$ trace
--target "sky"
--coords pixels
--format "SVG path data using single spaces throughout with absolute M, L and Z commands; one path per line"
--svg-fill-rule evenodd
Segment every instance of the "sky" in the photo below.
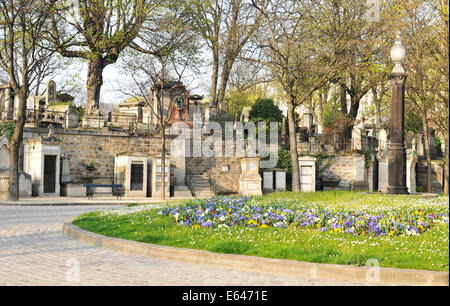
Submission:
M 87 72 L 87 63 L 80 60 L 74 60 L 73 63 L 53 77 L 54 81 L 56 82 L 58 91 L 66 88 L 73 91 L 69 93 L 76 97 L 74 102 L 78 103 L 79 98 L 85 96 L 85 91 Z M 120 58 L 117 63 L 109 65 L 104 69 L 103 74 L 104 83 L 101 92 L 101 102 L 109 104 L 118 104 L 129 98 L 118 90 L 121 84 L 128 84 L 133 81 L 123 73 L 120 68 Z M 186 73 L 187 77 L 182 80 L 184 84 L 192 94 L 196 94 L 208 96 L 208 87 L 210 86 L 211 74 L 211 68 L 208 64 L 210 55 L 208 50 L 203 50 L 203 56 L 206 62 L 199 68 L 200 72 L 195 74 L 191 73 Z

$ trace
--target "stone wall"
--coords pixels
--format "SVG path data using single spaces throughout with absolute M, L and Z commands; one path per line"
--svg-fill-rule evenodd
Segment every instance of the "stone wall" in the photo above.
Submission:
M 54 133 L 61 141 L 61 153 L 63 161 L 61 183 L 83 183 L 88 181 L 89 177 L 94 177 L 94 183 L 113 184 L 115 156 L 120 153 L 138 151 L 151 155 L 157 154 L 161 154 L 161 139 L 159 135 L 143 136 L 131 136 L 122 132 L 75 130 L 68 131 L 55 129 Z M 26 136 L 29 138 L 49 131 L 44 128 L 42 131 L 38 130 L 29 130 Z M 95 162 L 95 170 L 90 173 L 84 168 L 84 164 L 88 164 L 91 160 Z M 170 152 L 171 137 L 168 137 L 166 143 L 166 151 Z
M 239 160 L 236 158 L 212 158 L 211 176 L 216 192 L 223 194 L 239 193 L 239 178 L 241 174 L 241 169 Z
M 356 183 L 356 182 L 363 183 L 368 183 L 368 170 L 365 166 L 365 160 L 363 155 L 338 155 L 331 159 L 331 165 L 323 171 L 320 175 L 323 180 L 335 180 L 346 181 Z M 321 163 L 320 168 L 323 168 L 328 161 L 328 158 Z
M 432 193 L 443 193 L 443 160 L 432 160 L 432 176 L 431 180 L 432 184 Z M 417 165 L 416 180 L 416 186 L 420 186 L 424 193 L 426 192 L 427 180 L 427 164 L 425 159 L 420 159 Z

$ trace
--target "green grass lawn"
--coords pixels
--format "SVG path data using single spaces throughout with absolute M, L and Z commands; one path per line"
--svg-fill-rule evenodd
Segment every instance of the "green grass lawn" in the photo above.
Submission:
M 382 267 L 389 267 L 444 271 L 449 270 L 449 225 L 444 223 L 435 224 L 432 228 L 417 236 L 357 236 L 349 233 L 321 232 L 313 229 L 290 226 L 285 228 L 271 227 L 266 228 L 256 227 L 232 226 L 226 228 L 210 227 L 194 228 L 190 226 L 180 226 L 169 216 L 158 214 L 159 209 L 155 209 L 150 206 L 134 206 L 127 208 L 89 213 L 78 217 L 73 223 L 83 229 L 107 236 L 149 243 L 185 248 L 199 249 L 215 252 L 267 257 L 322 263 L 343 264 L 365 266 L 367 259 L 377 259 Z M 339 209 L 362 210 L 370 212 L 387 212 L 393 210 L 408 210 L 425 209 L 448 212 L 449 202 L 447 197 L 423 197 L 378 195 L 351 192 L 330 191 L 317 193 L 275 193 L 251 200 L 254 205 L 269 205 L 273 203 L 282 203 L 288 206 L 297 204 L 324 207 L 335 210 Z

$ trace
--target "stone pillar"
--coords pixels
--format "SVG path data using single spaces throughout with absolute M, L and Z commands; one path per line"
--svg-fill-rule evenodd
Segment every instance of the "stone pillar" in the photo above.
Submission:
M 408 192 L 406 185 L 406 151 L 404 143 L 404 130 L 405 112 L 404 108 L 405 92 L 405 85 L 408 74 L 403 70 L 402 63 L 406 57 L 406 51 L 401 42 L 400 36 L 398 33 L 396 41 L 390 52 L 391 58 L 395 65 L 393 70 L 389 77 L 391 84 L 391 135 L 389 151 L 389 172 L 387 193 L 392 194 L 407 194 Z
M 299 166 L 300 184 L 300 191 L 305 192 L 315 192 L 316 175 L 315 158 L 313 157 L 308 156 L 298 157 Z
M 392 109 L 391 114 L 391 140 L 389 148 L 389 173 L 387 193 L 392 194 L 407 194 L 408 192 L 406 185 L 406 151 L 404 143 L 404 103 L 405 85 L 407 73 L 395 72 L 389 76 L 391 82 L 392 90 L 392 100 L 391 105 Z
M 244 196 L 253 195 L 262 195 L 262 188 L 261 183 L 262 179 L 259 173 L 259 167 L 260 157 L 245 157 L 240 159 L 241 167 L 242 172 L 239 181 L 239 186 L 240 194 Z

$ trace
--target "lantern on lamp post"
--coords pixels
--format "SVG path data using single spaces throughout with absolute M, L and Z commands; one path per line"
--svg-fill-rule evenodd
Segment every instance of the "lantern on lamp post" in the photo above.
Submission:
M 402 64 L 406 57 L 406 51 L 401 41 L 400 35 L 398 33 L 396 41 L 390 52 L 391 58 L 395 65 L 393 70 L 389 77 L 391 84 L 392 97 L 391 98 L 391 134 L 388 159 L 389 167 L 387 193 L 390 194 L 408 194 L 408 190 L 406 184 L 406 149 L 404 143 L 404 131 L 405 111 L 404 107 L 405 101 L 405 85 L 408 74 L 405 71 Z

